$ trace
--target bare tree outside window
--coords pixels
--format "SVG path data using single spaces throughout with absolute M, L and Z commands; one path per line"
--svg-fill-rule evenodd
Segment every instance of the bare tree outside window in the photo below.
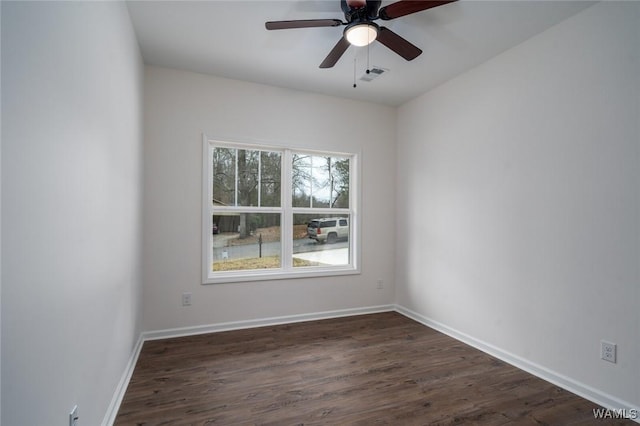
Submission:
M 297 207 L 322 208 L 349 208 L 349 159 L 329 156 L 315 156 L 299 154 L 294 154 L 292 160 L 292 206 Z

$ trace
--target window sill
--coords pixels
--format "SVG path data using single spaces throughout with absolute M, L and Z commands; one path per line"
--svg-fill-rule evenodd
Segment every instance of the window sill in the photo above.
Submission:
M 208 276 L 203 281 L 203 285 L 242 282 L 277 280 L 307 278 L 316 278 L 349 275 L 356 275 L 361 273 L 360 270 L 346 264 L 344 268 L 331 267 L 330 269 L 325 269 L 316 267 L 310 268 L 301 267 L 291 271 L 284 271 L 281 269 L 228 272 Z

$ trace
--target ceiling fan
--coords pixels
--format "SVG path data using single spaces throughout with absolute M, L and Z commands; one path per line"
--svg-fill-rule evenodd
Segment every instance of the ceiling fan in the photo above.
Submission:
M 365 46 L 376 40 L 408 61 L 412 60 L 421 54 L 422 50 L 386 27 L 380 26 L 372 21 L 379 20 L 390 20 L 453 2 L 458 0 L 443 0 L 439 1 L 425 0 L 401 0 L 381 8 L 381 0 L 340 0 L 340 4 L 345 17 L 346 22 L 336 19 L 320 19 L 277 21 L 265 22 L 266 30 L 274 30 L 300 28 L 346 26 L 342 37 L 321 64 L 319 68 L 330 68 L 334 66 L 350 45 Z

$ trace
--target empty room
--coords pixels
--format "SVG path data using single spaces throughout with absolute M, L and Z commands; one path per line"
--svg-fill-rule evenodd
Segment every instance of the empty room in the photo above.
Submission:
M 1 83 L 0 422 L 3 426 L 44 425 L 268 425 L 635 424 L 640 422 L 640 1 L 386 1 L 366 0 L 146 1 L 0 1 Z

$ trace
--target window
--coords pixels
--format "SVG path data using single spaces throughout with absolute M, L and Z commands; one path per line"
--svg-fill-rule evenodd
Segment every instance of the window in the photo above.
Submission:
M 212 283 L 360 273 L 358 268 L 357 225 L 357 158 L 356 154 L 296 150 L 284 148 L 233 143 L 211 140 L 204 136 L 203 141 L 204 167 L 203 202 L 203 283 Z

